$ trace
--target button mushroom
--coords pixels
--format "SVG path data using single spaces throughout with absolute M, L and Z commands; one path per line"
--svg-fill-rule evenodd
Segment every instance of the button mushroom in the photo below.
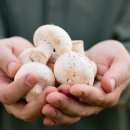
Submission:
M 36 48 L 36 50 L 32 53 L 30 57 L 32 61 L 37 62 L 39 62 L 45 64 L 48 62 L 49 59 L 49 62 L 55 63 L 55 62 L 60 55 L 66 52 L 68 52 L 72 50 L 72 46 L 71 39 L 67 32 L 61 28 L 57 26 L 51 25 L 45 25 L 40 27 L 35 31 L 33 41 L 34 39 L 34 44 Z
M 84 42 L 81 40 L 73 40 L 72 43 L 72 51 L 76 52 L 82 55 L 85 55 L 84 50 Z M 92 65 L 94 69 L 94 74 L 96 77 L 97 71 L 97 65 L 94 63 L 96 62 L 94 62 L 88 58 L 88 59 Z M 87 58 L 87 57 L 86 56 L 86 58 Z
M 65 53 L 58 58 L 55 64 L 54 69 L 54 73 L 57 81 L 61 84 L 65 83 L 69 83 L 73 85 L 76 84 L 82 84 L 93 85 L 94 79 L 94 69 L 92 65 L 88 59 L 87 57 L 83 56 L 78 53 L 74 52 L 67 52 Z
M 50 69 L 50 68 L 45 65 L 40 63 L 32 62 L 33 63 L 24 64 L 18 71 L 15 76 L 15 79 L 13 80 L 17 80 L 17 78 L 18 78 L 24 74 L 28 73 L 29 72 L 33 72 L 37 74 L 39 78 L 39 80 L 37 84 L 31 89 L 31 91 L 26 94 L 26 101 L 29 102 L 33 99 L 37 97 L 42 91 L 45 87 L 50 86 L 54 86 L 55 84 L 55 78 L 53 73 Z

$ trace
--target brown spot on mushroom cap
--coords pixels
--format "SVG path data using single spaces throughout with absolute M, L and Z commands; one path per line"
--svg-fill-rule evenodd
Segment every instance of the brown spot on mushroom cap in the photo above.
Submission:
M 90 64 L 88 59 L 81 55 L 75 52 L 67 52 L 65 53 L 58 58 L 55 64 L 54 71 L 55 76 L 57 80 L 60 84 L 64 83 L 77 84 L 77 83 L 82 84 L 87 84 L 92 85 L 94 80 L 94 72 L 92 67 L 91 64 Z
M 42 86 L 43 88 L 49 86 L 51 86 L 55 84 L 55 79 L 54 75 L 50 69 L 45 65 L 40 63 L 34 62 L 30 63 L 29 63 L 22 66 L 16 74 L 15 76 L 15 80 L 20 77 L 24 74 L 28 73 L 29 72 L 33 72 L 37 74 L 39 78 L 38 84 Z
M 71 64 L 69 65 L 74 67 L 68 67 L 70 68 L 64 67 L 63 70 L 65 72 L 64 76 L 66 77 L 64 78 L 69 80 L 67 82 L 72 84 L 76 84 L 78 82 L 81 84 L 89 84 L 88 77 L 85 72 L 86 71 L 81 72 L 77 71 L 76 73 L 77 67 L 78 66 L 73 66 L 73 64 Z
M 54 63 L 59 56 L 64 53 L 68 51 L 71 51 L 72 47 L 71 39 L 67 32 L 61 28 L 57 26 L 51 25 L 45 25 L 40 27 L 35 31 L 34 36 L 34 43 L 36 47 L 42 43 L 43 41 L 47 43 L 48 44 L 50 44 L 52 48 L 55 48 L 56 52 L 53 52 L 53 53 L 49 61 L 50 62 Z

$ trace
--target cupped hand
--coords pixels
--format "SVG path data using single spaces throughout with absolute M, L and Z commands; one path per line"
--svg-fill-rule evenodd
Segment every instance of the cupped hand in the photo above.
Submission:
M 130 56 L 129 54 L 123 45 L 123 44 L 117 41 L 113 40 L 107 40 L 109 41 L 104 41 L 97 44 L 87 51 L 86 52 L 86 56 L 87 56 L 97 64 L 97 73 L 96 80 L 101 81 L 101 84 L 104 91 L 108 93 L 113 91 L 115 88 L 120 87 L 122 92 L 125 87 L 126 87 L 126 84 L 128 84 L 130 77 Z
M 45 125 L 69 124 L 73 123 L 77 121 L 82 117 L 91 115 L 92 114 L 96 114 L 105 108 L 114 106 L 117 102 L 123 90 L 124 90 L 128 83 L 130 78 L 130 58 L 128 53 L 124 47 L 120 42 L 112 40 L 107 40 L 109 41 L 104 41 L 94 46 L 86 52 L 86 56 L 87 56 L 97 64 L 97 74 L 94 85 L 92 86 L 81 84 L 72 85 L 66 84 L 59 86 L 59 92 L 53 92 L 49 94 L 48 95 L 46 99 L 49 104 L 45 105 L 42 110 L 42 113 L 47 116 L 43 121 Z
M 46 104 L 46 100 L 45 99 L 47 94 L 53 91 L 57 91 L 57 89 L 53 87 L 49 87 L 44 90 L 37 98 L 28 103 L 25 102 L 25 100 L 21 99 L 23 96 L 33 88 L 38 81 L 38 78 L 36 74 L 32 73 L 28 73 L 19 78 L 18 80 L 14 81 L 13 80 L 14 77 L 16 73 L 21 66 L 21 64 L 19 60 L 18 59 L 19 54 L 24 50 L 34 46 L 30 43 L 30 42 L 20 37 L 11 37 L 13 38 L 9 38 L 1 40 L 0 41 L 0 102 L 2 102 L 9 113 L 12 114 L 18 118 L 23 120 L 26 121 L 33 121 L 37 119 L 39 117 L 43 116 L 42 113 L 42 107 Z

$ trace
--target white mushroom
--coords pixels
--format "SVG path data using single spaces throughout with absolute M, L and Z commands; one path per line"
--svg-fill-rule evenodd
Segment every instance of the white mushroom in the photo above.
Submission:
M 72 43 L 72 51 L 76 52 L 82 55 L 85 55 L 84 50 L 84 42 L 81 40 L 73 40 Z
M 84 42 L 81 40 L 73 40 L 72 43 L 72 51 L 76 52 L 82 55 L 85 55 L 84 50 Z M 97 71 L 97 65 L 94 63 L 96 62 L 94 62 L 88 58 L 88 59 L 91 63 L 94 69 L 94 73 L 96 77 Z M 86 58 L 87 58 L 87 57 L 86 56 Z
M 20 57 L 18 57 L 22 64 L 23 65 L 29 63 L 33 62 L 32 61 L 30 58 L 31 53 L 37 48 L 33 47 L 28 49 L 27 49 L 22 52 L 19 56 Z M 47 65 L 52 71 L 53 73 L 54 71 L 54 64 L 53 63 L 49 63 L 48 61 Z
M 22 64 L 23 65 L 27 63 L 31 63 L 32 61 L 30 58 L 31 53 L 37 48 L 33 47 L 28 49 L 27 49 L 22 52 L 19 56 L 20 57 L 18 57 Z
M 45 64 L 49 61 L 50 62 L 55 63 L 55 62 L 60 55 L 66 52 L 68 52 L 72 50 L 72 46 L 71 39 L 67 32 L 61 28 L 57 26 L 51 25 L 45 25 L 40 27 L 35 31 L 33 40 L 34 42 L 35 47 L 37 47 L 37 49 L 31 54 L 30 58 L 35 62 L 39 62 Z
M 45 65 L 40 63 L 32 62 L 33 63 L 24 64 L 18 71 L 15 76 L 15 80 L 24 74 L 25 74 L 29 72 L 33 72 L 37 74 L 39 78 L 39 80 L 37 84 L 35 85 L 29 93 L 27 93 L 26 97 L 26 101 L 29 102 L 33 99 L 37 97 L 42 91 L 45 87 L 50 86 L 54 86 L 55 84 L 55 79 L 54 75 L 50 69 L 50 68 Z
M 83 56 L 78 53 L 74 52 L 67 52 L 65 53 L 58 58 L 55 64 L 54 69 L 54 73 L 57 81 L 61 84 L 65 83 L 69 83 L 73 85 L 76 84 L 82 84 L 93 85 L 94 79 L 94 69 L 92 65 L 86 56 Z

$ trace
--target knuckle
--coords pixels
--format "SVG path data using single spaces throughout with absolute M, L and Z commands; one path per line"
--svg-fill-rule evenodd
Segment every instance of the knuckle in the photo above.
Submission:
M 103 102 L 103 98 L 99 98 L 95 100 L 97 101 L 94 103 L 98 104 L 102 104 Z
M 11 105 L 11 104 L 8 98 L 7 99 L 7 95 L 4 93 L 2 93 L 0 99 L 0 101 L 4 104 Z
M 118 86 L 119 82 L 119 80 L 122 81 L 124 80 L 126 75 L 123 73 L 121 72 L 123 71 L 119 72 L 118 71 L 117 79 L 116 83 L 117 82 L 116 86 Z
M 62 114 L 56 111 L 56 114 L 54 118 L 58 121 L 62 119 Z
M 24 113 L 25 114 L 21 114 L 19 118 L 20 119 L 27 122 L 31 122 L 35 120 L 28 115 Z
M 36 98 L 32 100 L 36 100 L 34 101 L 36 102 L 40 105 L 38 106 L 41 107 L 45 105 L 45 100 L 44 100 L 40 98 Z
M 91 93 L 92 95 L 91 91 L 89 91 L 86 93 L 82 92 L 83 94 L 81 98 L 84 100 L 89 99 L 87 98 L 91 97 Z
M 91 105 L 102 105 L 104 100 L 102 99 L 104 98 L 98 98 L 95 100 L 90 102 Z
M 69 110 L 69 106 L 68 103 L 71 103 L 71 100 L 66 100 L 66 104 L 61 98 L 60 103 L 61 103 L 59 107 L 61 109 L 64 111 L 65 111 Z
M 85 117 L 86 115 L 87 114 L 83 111 L 82 111 L 77 114 L 81 117 Z

